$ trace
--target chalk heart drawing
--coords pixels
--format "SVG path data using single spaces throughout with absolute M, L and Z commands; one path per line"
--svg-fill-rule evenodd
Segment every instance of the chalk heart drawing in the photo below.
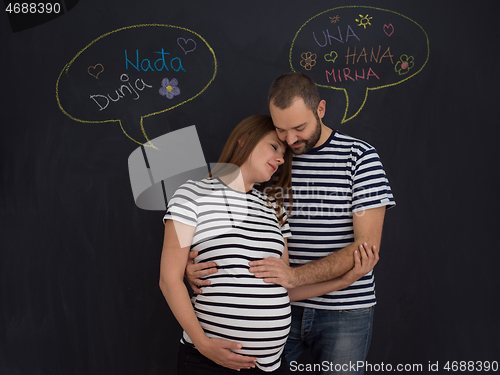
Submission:
M 335 51 L 333 51 L 328 54 L 324 54 L 326 55 L 324 57 L 327 62 L 331 62 L 334 63 L 338 56 L 338 53 Z
M 104 68 L 102 64 L 99 63 L 95 65 L 88 67 L 87 71 L 88 71 L 89 74 L 97 79 L 98 79 L 99 74 L 103 72 L 104 70 Z
M 183 38 L 178 38 L 177 41 L 177 43 L 184 52 L 186 56 L 189 52 L 193 52 L 196 48 L 196 42 L 192 39 L 187 39 L 187 40 Z
M 393 33 L 394 32 L 394 28 L 392 24 L 386 25 L 388 24 L 384 24 L 383 29 L 384 29 L 384 33 L 388 36 L 390 37 Z

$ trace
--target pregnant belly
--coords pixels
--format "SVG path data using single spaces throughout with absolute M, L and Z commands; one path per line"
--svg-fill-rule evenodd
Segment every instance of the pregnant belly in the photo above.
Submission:
M 194 302 L 194 308 L 199 321 L 207 336 L 224 339 L 242 344 L 242 349 L 235 351 L 239 354 L 258 357 L 257 365 L 265 367 L 279 360 L 290 329 L 291 319 L 291 309 L 287 292 L 282 286 L 268 284 L 261 287 L 249 290 L 242 288 L 228 288 L 221 286 L 204 289 L 203 294 L 197 296 Z

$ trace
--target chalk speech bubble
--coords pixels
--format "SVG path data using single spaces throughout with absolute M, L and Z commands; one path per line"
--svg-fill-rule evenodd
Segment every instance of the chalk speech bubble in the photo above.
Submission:
M 215 78 L 217 71 L 217 60 L 213 50 L 203 37 L 191 30 L 177 26 L 157 24 L 144 24 L 121 28 L 100 36 L 78 52 L 60 73 L 56 85 L 56 100 L 61 111 L 73 120 L 85 123 L 99 123 L 118 122 L 125 136 L 139 144 L 154 147 L 146 133 L 143 121 L 144 119 L 175 108 L 192 100 L 205 91 Z M 145 138 L 144 143 L 137 140 Z M 166 131 L 160 130 L 160 135 Z
M 342 123 L 350 120 L 359 114 L 367 99 L 369 91 L 385 88 L 404 82 L 419 73 L 425 66 L 429 58 L 429 39 L 423 28 L 413 20 L 401 14 L 388 10 L 365 6 L 342 6 L 325 11 L 307 20 L 296 33 L 291 46 L 289 58 L 292 71 L 305 73 L 312 77 L 317 86 L 344 91 L 347 103 Z

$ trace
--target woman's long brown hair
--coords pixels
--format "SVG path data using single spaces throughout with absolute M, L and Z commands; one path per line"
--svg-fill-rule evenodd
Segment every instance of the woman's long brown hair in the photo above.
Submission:
M 276 131 L 270 115 L 252 115 L 239 123 L 231 133 L 223 149 L 217 165 L 211 172 L 212 177 L 222 176 L 228 173 L 228 163 L 240 167 L 248 158 L 260 140 L 270 132 Z M 267 194 L 268 198 L 273 198 L 276 202 L 275 210 L 281 226 L 286 220 L 284 209 L 284 205 L 285 197 L 289 202 L 289 216 L 292 206 L 292 185 L 291 180 L 292 152 L 288 146 L 286 146 L 284 158 L 284 163 L 280 165 L 269 181 L 262 183 L 254 187 L 258 190 Z

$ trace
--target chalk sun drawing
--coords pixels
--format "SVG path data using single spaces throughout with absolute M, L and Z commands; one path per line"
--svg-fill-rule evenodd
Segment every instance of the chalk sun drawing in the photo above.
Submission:
M 358 26 L 363 26 L 366 30 L 366 26 L 369 25 L 371 26 L 370 19 L 374 18 L 373 17 L 369 17 L 368 13 L 366 16 L 359 15 L 360 17 L 359 21 L 357 18 L 355 21 L 358 22 Z

